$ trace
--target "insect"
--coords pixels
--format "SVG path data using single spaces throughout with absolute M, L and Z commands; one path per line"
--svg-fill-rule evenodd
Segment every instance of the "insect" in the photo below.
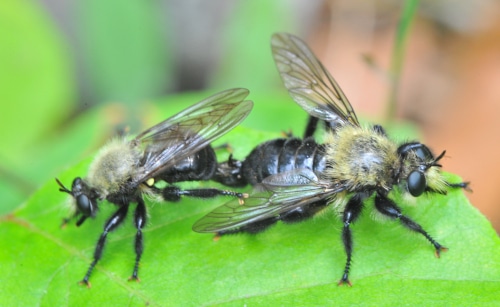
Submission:
M 239 184 L 248 183 L 256 187 L 243 204 L 231 201 L 213 210 L 194 224 L 193 231 L 216 233 L 217 236 L 241 232 L 258 233 L 278 221 L 289 223 L 302 221 L 329 207 L 337 213 L 343 224 L 341 238 L 346 255 L 346 261 L 339 285 L 346 284 L 350 286 L 349 274 L 351 266 L 353 243 L 351 226 L 358 218 L 364 207 L 364 201 L 374 195 L 374 211 L 398 221 L 405 227 L 424 236 L 434 247 L 436 256 L 447 249 L 434 239 L 416 222 L 404 214 L 399 206 L 388 196 L 395 187 L 414 197 L 432 193 L 446 194 L 448 189 L 460 188 L 468 189 L 468 182 L 450 183 L 443 176 L 439 162 L 446 152 L 434 157 L 427 146 L 417 141 L 397 144 L 389 138 L 381 126 L 362 127 L 351 105 L 337 83 L 304 42 L 291 34 L 275 34 L 272 38 L 272 52 L 279 72 L 285 85 L 293 99 L 312 117 L 307 127 L 304 140 L 292 137 L 271 140 L 257 146 L 243 162 L 230 159 L 222 165 L 229 169 Z M 318 120 L 326 123 L 327 129 L 324 144 L 316 143 L 313 136 Z
M 134 225 L 137 230 L 135 238 L 135 263 L 130 280 L 139 280 L 138 269 L 141 256 L 143 252 L 143 237 L 142 230 L 146 224 L 147 216 L 144 195 L 167 201 L 178 201 L 183 196 L 203 198 L 210 198 L 219 195 L 233 196 L 240 199 L 246 197 L 242 193 L 208 188 L 183 190 L 171 183 L 184 181 L 207 180 L 214 175 L 217 165 L 216 157 L 210 143 L 236 126 L 249 114 L 253 105 L 252 101 L 244 100 L 249 90 L 235 88 L 218 93 L 188 108 L 141 133 L 131 140 L 120 138 L 113 140 L 98 153 L 89 167 L 89 172 L 86 178 L 77 177 L 73 181 L 70 191 L 56 178 L 61 191 L 72 195 L 75 201 L 75 212 L 72 217 L 64 220 L 64 224 L 73 218 L 77 219 L 76 225 L 80 226 L 87 218 L 96 216 L 100 201 L 105 200 L 116 205 L 118 209 L 106 222 L 95 249 L 93 259 L 81 283 L 90 287 L 89 279 L 94 267 L 101 257 L 108 233 L 112 232 L 125 220 L 130 204 L 135 202 Z M 166 187 L 160 188 L 155 185 L 160 181 L 168 183 Z

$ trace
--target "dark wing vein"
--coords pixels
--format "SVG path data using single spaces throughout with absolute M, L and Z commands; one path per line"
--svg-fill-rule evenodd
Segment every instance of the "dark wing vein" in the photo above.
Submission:
M 309 114 L 314 117 L 330 122 L 335 126 L 348 124 L 356 126 L 360 126 L 357 117 L 350 103 L 340 87 L 323 65 L 316 57 L 305 43 L 297 37 L 286 33 L 277 33 L 272 36 L 271 42 L 274 59 L 279 72 L 285 85 L 293 99 Z
M 134 146 L 141 146 L 145 150 L 142 164 L 139 168 L 133 180 L 139 182 L 154 177 L 179 162 L 194 154 L 239 124 L 249 113 L 253 105 L 252 101 L 244 101 L 249 92 L 245 89 L 237 88 L 220 92 L 188 108 L 139 134 L 131 143 Z
M 335 188 L 329 187 L 328 183 L 318 181 L 316 177 L 306 174 L 303 176 L 300 175 L 301 170 L 293 170 L 288 174 L 282 173 L 268 177 L 265 182 L 255 187 L 249 198 L 245 199 L 242 205 L 238 199 L 234 199 L 215 209 L 199 220 L 193 225 L 193 230 L 197 232 L 218 232 L 232 229 L 236 229 L 247 224 L 268 218 L 278 216 L 283 213 L 308 204 L 323 200 L 343 190 L 340 188 Z

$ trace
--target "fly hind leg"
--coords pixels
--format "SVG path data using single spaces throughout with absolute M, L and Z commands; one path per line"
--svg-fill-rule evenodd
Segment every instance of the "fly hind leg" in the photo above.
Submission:
M 168 186 L 163 189 L 162 194 L 163 198 L 168 201 L 179 201 L 182 196 L 192 197 L 199 198 L 213 198 L 217 196 L 230 196 L 239 198 L 242 203 L 245 198 L 248 198 L 248 193 L 241 193 L 233 191 L 227 190 L 222 190 L 213 188 L 191 189 L 183 190 L 178 187 L 174 186 Z
M 279 217 L 271 217 L 265 219 L 247 224 L 238 228 L 221 231 L 216 233 L 214 240 L 219 240 L 217 239 L 221 237 L 220 236 L 244 232 L 252 234 L 256 234 L 264 231 L 274 224 L 279 220 Z
M 320 211 L 326 207 L 327 203 L 324 201 L 319 201 L 314 203 L 301 207 L 296 208 L 292 210 L 281 214 L 279 218 L 282 221 L 286 223 L 295 223 L 303 221 L 311 218 Z

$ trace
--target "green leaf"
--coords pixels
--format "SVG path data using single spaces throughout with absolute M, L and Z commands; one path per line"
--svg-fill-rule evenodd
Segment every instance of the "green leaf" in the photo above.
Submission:
M 103 257 L 91 275 L 92 289 L 77 284 L 83 277 L 92 258 L 94 247 L 103 225 L 116 207 L 104 202 L 96 219 L 86 221 L 79 229 L 72 224 L 63 229 L 59 227 L 67 212 L 68 195 L 59 192 L 55 182 L 51 179 L 21 207 L 0 219 L 1 246 L 0 261 L 2 265 L 0 300 L 4 306 L 111 305 L 201 306 L 284 305 L 406 305 L 445 305 L 462 306 L 499 304 L 500 274 L 500 240 L 490 224 L 467 200 L 462 191 L 452 191 L 446 196 L 420 197 L 413 206 L 403 202 L 399 197 L 395 198 L 407 214 L 423 225 L 435 238 L 450 249 L 439 259 L 435 258 L 432 246 L 422 237 L 410 233 L 396 222 L 388 221 L 382 222 L 372 219 L 368 203 L 365 212 L 353 227 L 355 243 L 354 261 L 350 277 L 354 287 L 337 287 L 345 260 L 340 238 L 341 223 L 333 214 L 327 213 L 311 220 L 291 225 L 279 224 L 258 235 L 243 234 L 223 237 L 214 242 L 211 235 L 191 232 L 191 225 L 210 210 L 226 201 L 222 198 L 206 201 L 183 199 L 180 203 L 148 204 L 150 218 L 144 231 L 145 249 L 140 268 L 140 283 L 126 281 L 132 272 L 134 260 L 133 243 L 135 232 L 129 215 L 126 224 L 109 235 Z M 228 141 L 235 147 L 234 158 L 241 159 L 259 142 L 277 135 L 238 127 L 220 142 Z M 68 186 L 74 177 L 85 175 L 89 159 L 58 176 Z M 208 182 L 189 184 L 193 187 L 217 185 Z

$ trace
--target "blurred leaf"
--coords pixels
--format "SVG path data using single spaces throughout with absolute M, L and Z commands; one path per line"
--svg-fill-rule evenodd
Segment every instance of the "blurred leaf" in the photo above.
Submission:
M 95 94 L 94 101 L 110 100 L 119 101 L 127 104 L 133 116 L 137 110 L 137 102 L 162 93 L 168 86 L 171 70 L 171 56 L 168 49 L 164 44 L 164 36 L 159 4 L 153 1 L 124 1 L 114 0 L 106 1 L 90 0 L 77 3 L 77 15 L 87 78 L 91 84 L 91 92 Z
M 74 88 L 68 56 L 55 28 L 44 12 L 32 1 L 1 1 L 0 7 L 0 94 L 2 101 L 0 105 L 0 131 L 2 131 L 2 145 L 0 149 L 0 184 L 2 188 L 2 201 L 0 212 L 5 212 L 17 205 L 34 189 L 34 177 L 23 177 L 23 169 L 31 168 L 40 158 L 36 146 L 44 136 L 56 126 L 68 112 L 70 104 L 74 103 Z
M 397 108 L 397 101 L 401 78 L 401 73 L 403 68 L 406 46 L 410 31 L 412 22 L 418 10 L 419 0 L 403 0 L 403 6 L 395 37 L 390 67 L 390 74 L 392 83 L 391 90 L 389 94 L 386 115 L 386 121 L 391 121 L 396 118 Z
M 5 192 L 0 205 L 0 213 L 7 213 L 17 206 L 31 194 L 42 183 L 53 177 L 62 170 L 86 157 L 110 139 L 118 134 L 119 123 L 124 123 L 125 111 L 121 105 L 110 105 L 91 109 L 76 117 L 56 131 L 46 136 L 44 140 L 27 147 L 25 151 L 19 155 L 19 159 L 8 164 L 9 168 L 2 170 L 2 176 L 0 180 L 1 190 Z
M 255 0 L 253 1 L 239 1 L 235 7 L 231 18 L 227 21 L 228 25 L 224 34 L 224 41 L 221 45 L 223 64 L 210 84 L 211 88 L 224 86 L 237 87 L 246 86 L 252 91 L 262 89 L 269 89 L 269 84 L 281 84 L 271 55 L 270 38 L 274 32 L 287 30 L 294 33 L 294 16 L 291 2 L 282 0 L 278 1 Z
M 225 201 L 221 198 L 201 201 L 184 199 L 179 203 L 149 204 L 150 219 L 145 230 L 145 251 L 141 264 L 141 283 L 126 282 L 132 271 L 134 256 L 132 247 L 135 231 L 130 221 L 111 234 L 103 256 L 91 277 L 92 289 L 78 285 L 91 260 L 95 244 L 104 222 L 117 207 L 103 203 L 97 218 L 86 222 L 79 229 L 71 224 L 64 229 L 59 228 L 62 218 L 67 216 L 65 205 L 69 196 L 57 191 L 57 184 L 51 179 L 21 207 L 0 220 L 1 246 L 0 262 L 3 266 L 3 273 L 0 277 L 0 299 L 4 305 L 157 305 L 161 306 L 242 305 L 385 305 L 405 304 L 466 306 L 499 303 L 498 292 L 500 285 L 500 241 L 489 222 L 469 204 L 461 191 L 450 192 L 447 196 L 420 197 L 415 206 L 404 206 L 405 212 L 419 222 L 450 250 L 439 259 L 434 258 L 432 247 L 423 237 L 411 234 L 396 222 L 379 222 L 372 220 L 368 209 L 353 227 L 355 242 L 354 264 L 351 272 L 352 288 L 337 286 L 345 259 L 340 237 L 341 222 L 331 213 L 312 220 L 292 225 L 280 224 L 259 235 L 232 235 L 213 242 L 211 235 L 193 233 L 190 228 L 194 221 Z M 223 139 L 235 146 L 235 158 L 243 158 L 258 142 L 277 136 L 239 127 Z M 74 177 L 85 175 L 89 160 L 58 176 L 68 186 Z M 211 183 L 191 183 L 193 187 L 216 185 Z
M 3 134 L 0 154 L 15 159 L 19 151 L 55 126 L 67 112 L 67 104 L 73 102 L 73 87 L 68 59 L 57 32 L 43 11 L 32 1 L 3 1 L 0 5 L 0 68 L 0 93 L 3 101 L 0 108 L 1 117 L 0 126 L 1 131 L 8 132 Z

